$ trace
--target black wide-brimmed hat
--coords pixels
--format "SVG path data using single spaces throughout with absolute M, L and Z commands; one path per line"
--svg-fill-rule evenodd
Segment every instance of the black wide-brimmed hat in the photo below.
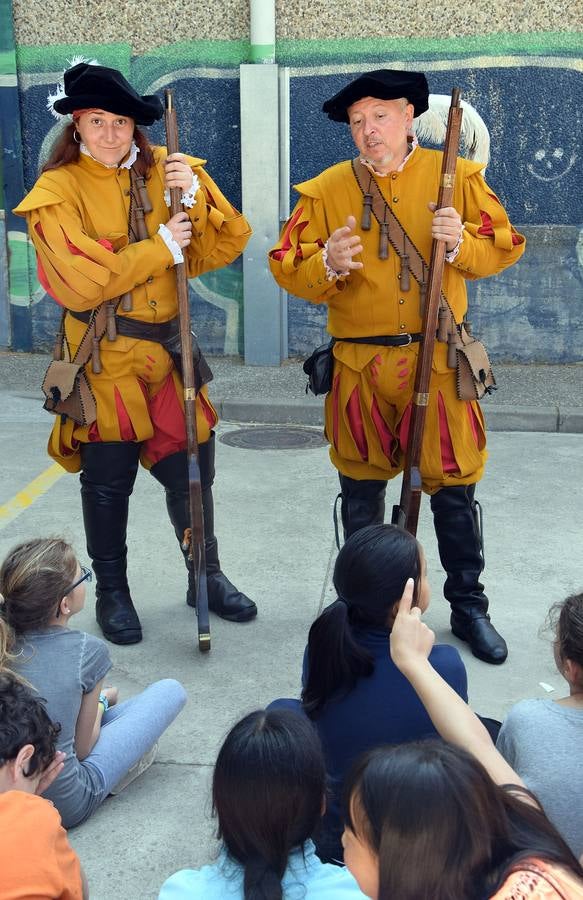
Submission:
M 384 100 L 398 99 L 404 97 L 414 106 L 414 118 L 428 109 L 429 87 L 424 73 L 383 69 L 366 73 L 352 81 L 334 96 L 323 104 L 322 109 L 331 120 L 338 122 L 349 122 L 347 110 L 352 104 L 365 97 L 371 97 Z
M 112 113 L 131 117 L 138 125 L 150 125 L 164 114 L 163 106 L 160 98 L 155 95 L 140 96 L 119 71 L 111 68 L 81 62 L 64 72 L 64 84 L 65 96 L 55 101 L 53 107 L 56 112 L 65 115 L 81 109 L 98 108 Z

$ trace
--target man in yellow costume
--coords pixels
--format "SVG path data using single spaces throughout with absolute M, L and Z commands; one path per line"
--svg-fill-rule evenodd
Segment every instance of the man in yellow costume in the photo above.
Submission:
M 179 154 L 168 157 L 165 148 L 151 146 L 139 125 L 150 125 L 164 115 L 158 96 L 140 96 L 118 70 L 81 62 L 65 72 L 63 85 L 49 101 L 55 113 L 72 117 L 55 143 L 39 180 L 14 212 L 24 215 L 37 253 L 39 277 L 47 292 L 63 307 L 63 339 L 60 348 L 64 361 L 81 360 L 88 389 L 82 401 L 83 416 L 58 415 L 49 442 L 49 454 L 71 473 L 79 471 L 87 546 L 96 576 L 96 617 L 106 639 L 122 645 L 141 641 L 141 625 L 131 598 L 126 574 L 128 506 L 139 464 L 143 464 L 165 488 L 168 513 L 180 541 L 190 521 L 185 424 L 180 366 L 178 313 L 174 264 L 184 261 L 189 278 L 228 264 L 241 253 L 251 233 L 248 222 L 228 201 L 203 168 L 204 160 Z M 195 346 L 197 383 L 196 413 L 204 516 L 209 608 L 228 621 L 245 621 L 256 616 L 256 605 L 236 588 L 221 571 L 213 522 L 214 432 L 217 416 L 204 385 L 213 375 Z M 47 375 L 44 387 L 56 405 L 63 397 L 64 385 Z M 183 211 L 170 217 L 169 189 L 181 188 Z M 194 606 L 194 588 L 190 582 L 186 601 Z M 108 324 L 105 335 L 99 325 L 98 310 Z
M 466 279 L 493 275 L 518 261 L 524 250 L 524 238 L 514 231 L 502 206 L 482 177 L 483 164 L 458 159 L 453 205 L 436 211 L 442 153 L 417 146 L 412 121 L 428 108 L 428 84 L 422 73 L 380 69 L 357 78 L 324 104 L 323 110 L 334 122 L 349 123 L 365 187 L 360 187 L 350 161 L 343 161 L 295 188 L 301 196 L 270 255 L 270 268 L 279 285 L 296 296 L 328 306 L 328 330 L 335 340 L 333 382 L 326 399 L 326 428 L 332 462 L 338 470 L 341 489 L 341 511 L 345 537 L 362 527 L 383 522 L 386 484 L 403 470 L 411 413 L 411 401 L 422 320 L 422 292 L 417 282 L 409 276 L 401 247 L 388 247 L 385 224 L 392 212 L 425 261 L 429 262 L 432 238 L 447 242 L 443 292 L 459 325 L 467 310 Z M 447 344 L 436 342 L 421 463 L 423 489 L 430 494 L 440 557 L 447 576 L 443 592 L 451 605 L 452 633 L 469 643 L 474 656 L 491 663 L 503 663 L 508 647 L 489 619 L 487 598 L 479 578 L 484 567 L 476 518 L 475 484 L 482 476 L 487 454 L 483 415 L 477 401 L 460 401 L 457 396 L 455 371 L 447 367 Z M 375 181 L 382 196 L 384 215 L 370 215 Z

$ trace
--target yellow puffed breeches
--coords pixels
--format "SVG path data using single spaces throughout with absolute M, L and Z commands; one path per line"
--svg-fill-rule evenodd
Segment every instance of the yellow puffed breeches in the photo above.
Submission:
M 102 373 L 95 375 L 88 364 L 86 371 L 96 401 L 97 421 L 88 426 L 81 426 L 70 420 L 57 417 L 48 442 L 48 454 L 69 472 L 80 471 L 80 444 L 96 441 L 135 441 L 141 444 L 140 461 L 148 469 L 161 459 L 186 448 L 186 437 L 182 381 L 168 353 L 160 344 L 118 336 L 114 344 L 108 346 L 105 341 L 101 342 Z M 206 386 L 198 393 L 196 403 L 196 421 L 198 442 L 202 444 L 209 440 L 211 431 L 218 420 L 218 416 L 208 397 Z
M 332 389 L 326 399 L 326 435 L 330 443 L 330 458 L 340 473 L 356 480 L 368 479 L 391 480 L 403 470 L 411 417 L 414 376 L 419 343 L 397 348 L 339 342 L 334 347 L 334 372 Z M 420 466 L 424 490 L 431 495 L 444 486 L 471 484 L 481 479 L 487 456 L 484 420 L 478 401 L 467 402 L 457 399 L 455 372 L 447 367 L 447 345 L 436 342 Z

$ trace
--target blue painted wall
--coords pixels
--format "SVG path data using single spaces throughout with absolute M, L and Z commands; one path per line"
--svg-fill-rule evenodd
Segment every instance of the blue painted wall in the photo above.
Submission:
M 379 42 L 283 42 L 278 47 L 278 61 L 290 65 L 291 182 L 300 182 L 354 152 L 347 128 L 330 122 L 321 112 L 321 103 L 362 70 L 406 63 L 427 72 L 431 92 L 448 94 L 458 84 L 464 97 L 477 108 L 490 129 L 492 144 L 487 180 L 500 196 L 516 227 L 527 235 L 528 249 L 521 263 L 498 277 L 469 285 L 472 323 L 496 359 L 525 361 L 571 362 L 583 359 L 583 214 L 582 210 L 583 158 L 579 140 L 583 131 L 583 84 L 574 35 L 548 35 L 549 54 L 541 55 L 546 36 L 509 36 L 504 47 L 494 37 L 453 41 Z M 128 45 L 106 45 L 89 48 L 28 49 L 21 59 L 19 128 L 22 122 L 22 182 L 28 189 L 37 177 L 42 140 L 55 123 L 45 106 L 48 89 L 54 87 L 57 73 L 75 51 L 95 56 L 104 64 L 120 67 L 141 92 L 161 91 L 168 85 L 175 89 L 183 148 L 208 159 L 208 170 L 235 205 L 240 206 L 240 127 L 238 62 L 246 61 L 244 48 L 224 42 L 212 48 L 195 42 L 132 58 Z M 192 313 L 201 342 L 210 354 L 242 353 L 242 269 L 240 261 L 191 285 Z M 12 307 L 13 346 L 18 349 L 46 349 L 51 347 L 59 310 L 37 287 L 32 257 L 27 278 L 25 259 L 14 278 L 15 291 L 30 291 L 31 304 L 21 298 Z M 290 297 L 288 330 L 290 355 L 305 355 L 325 337 L 325 310 Z M 4 185 L 7 208 L 19 201 L 17 180 Z M 153 141 L 164 141 L 160 125 L 151 128 Z M 13 258 L 23 261 L 21 241 L 13 246 Z M 514 46 L 514 55 L 509 55 L 508 41 Z
M 462 96 L 477 108 L 489 128 L 492 144 L 486 179 L 500 197 L 516 227 L 527 236 L 528 248 L 520 263 L 494 278 L 469 283 L 470 315 L 475 331 L 489 347 L 493 359 L 512 361 L 574 362 L 583 359 L 583 158 L 580 141 L 583 130 L 583 74 L 577 70 L 538 65 L 477 68 L 457 65 L 439 72 L 426 68 L 431 93 L 449 94 L 453 85 L 461 87 Z M 346 73 L 296 76 L 291 79 L 291 182 L 297 184 L 340 160 L 355 155 L 348 127 L 330 121 L 321 112 L 322 103 L 348 81 Z M 294 298 L 289 303 L 289 354 L 304 355 L 325 338 L 326 311 Z

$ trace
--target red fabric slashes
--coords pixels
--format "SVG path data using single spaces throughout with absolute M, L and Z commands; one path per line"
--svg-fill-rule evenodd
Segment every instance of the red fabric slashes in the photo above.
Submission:
M 270 256 L 276 260 L 281 261 L 292 246 L 290 236 L 303 211 L 303 207 L 300 207 L 290 219 L 285 229 L 281 243 L 281 247 L 271 252 Z M 305 222 L 300 227 L 298 239 L 305 226 L 309 223 Z
M 394 449 L 396 441 L 382 415 L 378 406 L 376 396 L 373 395 L 371 410 L 371 417 L 378 435 L 379 439 L 384 454 L 392 463 Z
M 368 460 L 368 449 L 360 405 L 360 397 L 358 387 L 355 387 L 350 396 L 346 409 L 349 427 L 359 453 L 364 462 Z

